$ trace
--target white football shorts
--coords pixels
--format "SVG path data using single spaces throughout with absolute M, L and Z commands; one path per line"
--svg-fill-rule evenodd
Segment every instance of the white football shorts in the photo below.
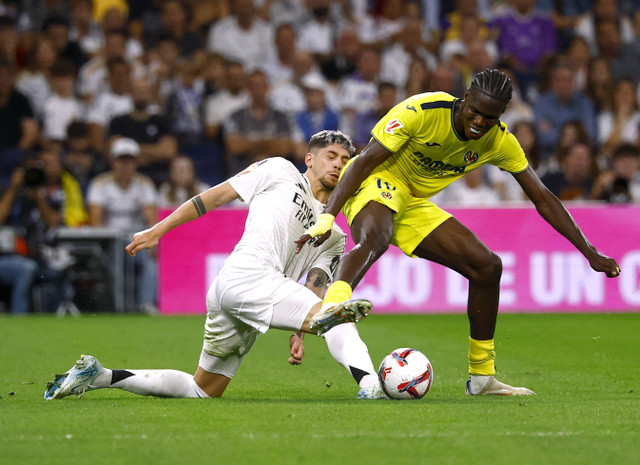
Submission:
M 232 378 L 240 365 L 245 354 L 249 352 L 259 333 L 264 333 L 270 328 L 290 330 L 299 330 L 312 307 L 322 300 L 309 289 L 276 271 L 272 267 L 259 263 L 257 258 L 248 255 L 235 253 L 227 260 L 209 289 L 206 300 L 208 313 L 206 318 L 203 348 L 200 359 L 200 367 L 209 372 L 216 373 Z

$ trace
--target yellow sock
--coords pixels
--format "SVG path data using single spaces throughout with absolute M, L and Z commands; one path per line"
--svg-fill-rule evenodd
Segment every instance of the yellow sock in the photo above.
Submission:
M 469 373 L 472 375 L 495 375 L 495 359 L 494 340 L 476 340 L 470 337 L 469 340 Z
M 335 304 L 351 299 L 352 295 L 352 288 L 347 282 L 343 281 L 334 281 L 329 287 L 323 301 L 323 305 L 328 303 Z

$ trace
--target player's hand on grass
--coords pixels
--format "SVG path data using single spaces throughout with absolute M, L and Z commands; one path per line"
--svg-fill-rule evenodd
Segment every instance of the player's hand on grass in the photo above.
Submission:
M 293 333 L 290 337 L 289 341 L 290 347 L 290 356 L 287 362 L 292 365 L 301 365 L 304 355 L 304 346 L 303 341 L 304 333 L 298 331 Z
M 151 228 L 135 233 L 131 243 L 125 247 L 125 249 L 129 255 L 133 257 L 139 251 L 152 248 L 156 246 L 160 238 L 158 234 L 154 230 L 154 228 Z
M 611 278 L 619 276 L 621 271 L 619 266 L 614 259 L 596 252 L 593 257 L 589 258 L 590 265 L 595 271 L 602 272 L 606 273 L 606 276 Z
M 299 239 L 295 241 L 297 245 L 296 253 L 299 253 L 305 243 L 306 243 L 313 238 L 319 238 L 313 243 L 314 247 L 318 247 L 328 239 L 331 234 L 332 227 L 335 220 L 334 216 L 328 213 L 324 213 L 319 216 L 317 221 L 314 225 L 307 229 L 303 235 Z

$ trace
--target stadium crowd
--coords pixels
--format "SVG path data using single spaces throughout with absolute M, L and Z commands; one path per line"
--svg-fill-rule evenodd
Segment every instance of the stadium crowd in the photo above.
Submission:
M 516 92 L 502 120 L 517 137 L 531 163 L 549 189 L 563 201 L 640 202 L 640 0 L 502 0 L 148 0 L 4 0 L 0 4 L 0 285 L 9 288 L 7 310 L 18 315 L 28 312 L 32 287 L 39 282 L 54 283 L 53 309 L 70 294 L 64 259 L 50 244 L 49 231 L 59 227 L 108 226 L 130 233 L 156 223 L 158 208 L 170 208 L 245 168 L 248 164 L 270 156 L 285 156 L 302 167 L 309 137 L 321 129 L 338 129 L 352 136 L 358 149 L 366 145 L 375 122 L 398 102 L 413 94 L 441 90 L 461 98 L 476 72 L 495 67 L 509 74 Z M 509 175 L 491 166 L 476 170 L 436 196 L 437 204 L 486 206 L 524 199 L 522 191 Z M 153 253 L 140 259 L 141 282 L 156 282 Z M 146 286 L 138 296 L 139 309 L 153 313 L 155 290 Z

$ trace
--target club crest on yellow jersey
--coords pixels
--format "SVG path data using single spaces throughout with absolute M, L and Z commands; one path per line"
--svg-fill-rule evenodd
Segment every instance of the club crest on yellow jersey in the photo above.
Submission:
M 464 162 L 468 164 L 471 164 L 476 162 L 479 158 L 479 154 L 473 151 L 469 151 L 465 154 L 464 158 Z

